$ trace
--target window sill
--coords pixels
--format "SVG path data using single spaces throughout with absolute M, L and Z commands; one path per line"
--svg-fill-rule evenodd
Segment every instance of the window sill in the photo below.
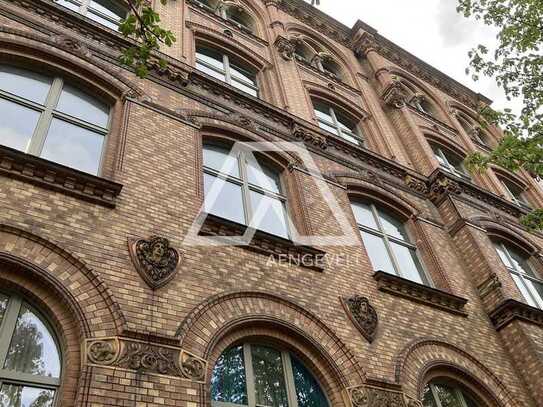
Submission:
M 258 230 L 255 230 L 254 236 L 247 245 L 236 245 L 239 247 L 266 255 L 275 257 L 275 261 L 279 264 L 284 259 L 286 264 L 292 264 L 320 271 L 324 270 L 324 258 L 325 252 L 315 248 L 307 246 L 298 245 L 293 241 Z M 237 236 L 241 236 L 248 230 L 247 226 L 211 214 L 207 214 L 206 218 L 198 235 L 205 236 L 215 236 L 220 237 Z
M 8 147 L 0 145 L 0 174 L 9 177 L 31 183 L 35 185 L 59 192 L 90 202 L 102 205 L 111 208 L 115 207 L 117 197 L 120 193 L 123 186 L 118 183 L 73 169 L 36 156 L 30 155 Z
M 543 310 L 531 306 L 513 299 L 508 299 L 499 304 L 494 310 L 489 313 L 489 316 L 496 330 L 498 331 L 507 326 L 512 322 L 516 320 L 519 320 L 543 327 Z
M 373 276 L 377 282 L 379 290 L 436 308 L 458 315 L 466 317 L 467 313 L 464 311 L 464 307 L 467 302 L 467 300 L 444 291 L 408 280 L 398 276 L 386 273 L 382 271 L 376 271 Z

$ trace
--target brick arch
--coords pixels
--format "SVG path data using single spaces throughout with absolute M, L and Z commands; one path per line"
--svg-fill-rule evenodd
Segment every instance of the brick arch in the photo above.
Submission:
M 212 356 L 217 357 L 218 349 L 225 348 L 232 339 L 224 339 L 244 326 L 244 335 L 255 335 L 259 327 L 276 332 L 282 332 L 284 336 L 300 344 L 300 348 L 311 350 L 312 355 L 317 355 L 335 384 L 343 388 L 361 384 L 365 381 L 366 375 L 355 356 L 335 333 L 317 316 L 294 302 L 271 293 L 251 291 L 235 291 L 214 295 L 196 306 L 180 325 L 176 334 L 182 348 L 209 361 Z
M 418 398 L 426 375 L 429 369 L 439 366 L 453 366 L 455 370 L 464 372 L 479 382 L 496 401 L 500 407 L 521 407 L 507 388 L 493 372 L 472 355 L 457 346 L 433 337 L 423 337 L 412 341 L 402 349 L 395 359 L 395 382 L 402 385 L 405 392 L 411 397 Z
M 39 280 L 48 285 L 55 288 L 64 301 L 71 306 L 73 312 L 78 318 L 81 325 L 81 333 L 83 337 L 115 335 L 121 333 L 126 325 L 126 321 L 118 304 L 112 294 L 99 275 L 89 268 L 80 260 L 57 245 L 27 231 L 4 224 L 0 224 L 0 258 L 9 263 L 18 264 L 31 273 Z

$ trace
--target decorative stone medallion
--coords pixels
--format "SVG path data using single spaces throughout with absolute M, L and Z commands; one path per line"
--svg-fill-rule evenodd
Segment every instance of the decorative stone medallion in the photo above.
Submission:
M 372 342 L 375 338 L 377 332 L 378 322 L 378 318 L 377 313 L 373 306 L 370 304 L 368 299 L 359 295 L 355 295 L 347 298 L 341 298 L 341 301 L 346 312 L 357 328 L 368 342 Z
M 206 361 L 202 359 L 183 350 L 182 350 L 180 354 L 180 359 L 179 363 L 182 375 L 187 378 L 193 381 L 200 382 L 205 382 L 207 363 Z
M 174 276 L 181 260 L 181 256 L 176 249 L 170 247 L 168 239 L 157 236 L 151 236 L 148 240 L 140 239 L 128 239 L 129 250 L 132 261 L 137 271 L 144 280 L 153 290 L 161 287 L 168 283 Z

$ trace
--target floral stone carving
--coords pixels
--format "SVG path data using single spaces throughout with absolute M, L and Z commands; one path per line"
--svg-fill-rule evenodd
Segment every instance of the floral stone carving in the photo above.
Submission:
M 130 342 L 124 344 L 122 353 L 115 365 L 124 368 L 150 373 L 155 373 L 174 376 L 178 376 L 178 370 L 175 361 L 175 350 L 137 342 Z
M 367 298 L 357 295 L 345 299 L 341 298 L 342 303 L 346 312 L 354 324 L 368 342 L 372 342 L 375 338 L 377 332 L 378 322 L 378 316 L 376 311 Z
M 149 240 L 139 239 L 129 239 L 128 243 L 130 255 L 135 268 L 144 280 L 153 290 L 161 287 L 168 283 L 174 276 L 181 260 L 181 256 L 176 249 L 170 247 L 168 239 L 156 236 L 151 236 Z
M 86 345 L 86 351 L 88 360 L 92 363 L 103 365 L 109 365 L 113 363 L 117 358 L 120 350 L 119 341 L 115 338 L 104 338 L 106 339 L 93 340 L 89 340 Z
M 353 407 L 406 407 L 405 399 L 402 393 L 385 389 L 363 386 L 351 388 L 350 393 L 351 403 Z M 414 407 L 417 405 L 411 405 L 410 403 L 409 407 Z
M 203 382 L 205 381 L 206 365 L 207 367 L 206 361 L 191 354 L 183 350 L 180 355 L 180 366 L 181 372 L 183 376 L 194 381 Z

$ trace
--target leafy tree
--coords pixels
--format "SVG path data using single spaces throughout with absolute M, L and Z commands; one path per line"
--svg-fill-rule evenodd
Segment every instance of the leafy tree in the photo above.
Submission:
M 458 10 L 467 17 L 471 17 L 498 28 L 497 43 L 492 50 L 480 44 L 469 52 L 470 61 L 468 71 L 476 81 L 482 75 L 495 78 L 497 83 L 505 92 L 507 99 L 518 98 L 522 101 L 523 109 L 517 116 L 509 109 L 499 112 L 485 106 L 480 111 L 482 122 L 497 125 L 504 129 L 504 137 L 496 148 L 488 155 L 477 153 L 468 156 L 466 164 L 472 170 L 479 171 L 493 164 L 515 171 L 525 169 L 535 176 L 543 178 L 543 51 L 543 0 L 459 0 Z M 536 209 L 521 221 L 530 229 L 543 229 L 543 209 Z
M 148 74 L 149 70 L 148 65 L 154 51 L 159 51 L 161 44 L 172 46 L 176 39 L 173 33 L 169 30 L 162 28 L 159 14 L 144 0 L 128 0 L 130 11 L 129 15 L 123 20 L 119 26 L 119 31 L 125 36 L 135 40 L 135 44 L 123 50 L 119 61 L 125 65 L 134 68 L 137 75 L 141 78 L 145 78 Z M 166 62 L 162 59 L 158 59 L 161 66 L 166 67 Z M 163 5 L 167 4 L 167 0 L 160 0 Z

